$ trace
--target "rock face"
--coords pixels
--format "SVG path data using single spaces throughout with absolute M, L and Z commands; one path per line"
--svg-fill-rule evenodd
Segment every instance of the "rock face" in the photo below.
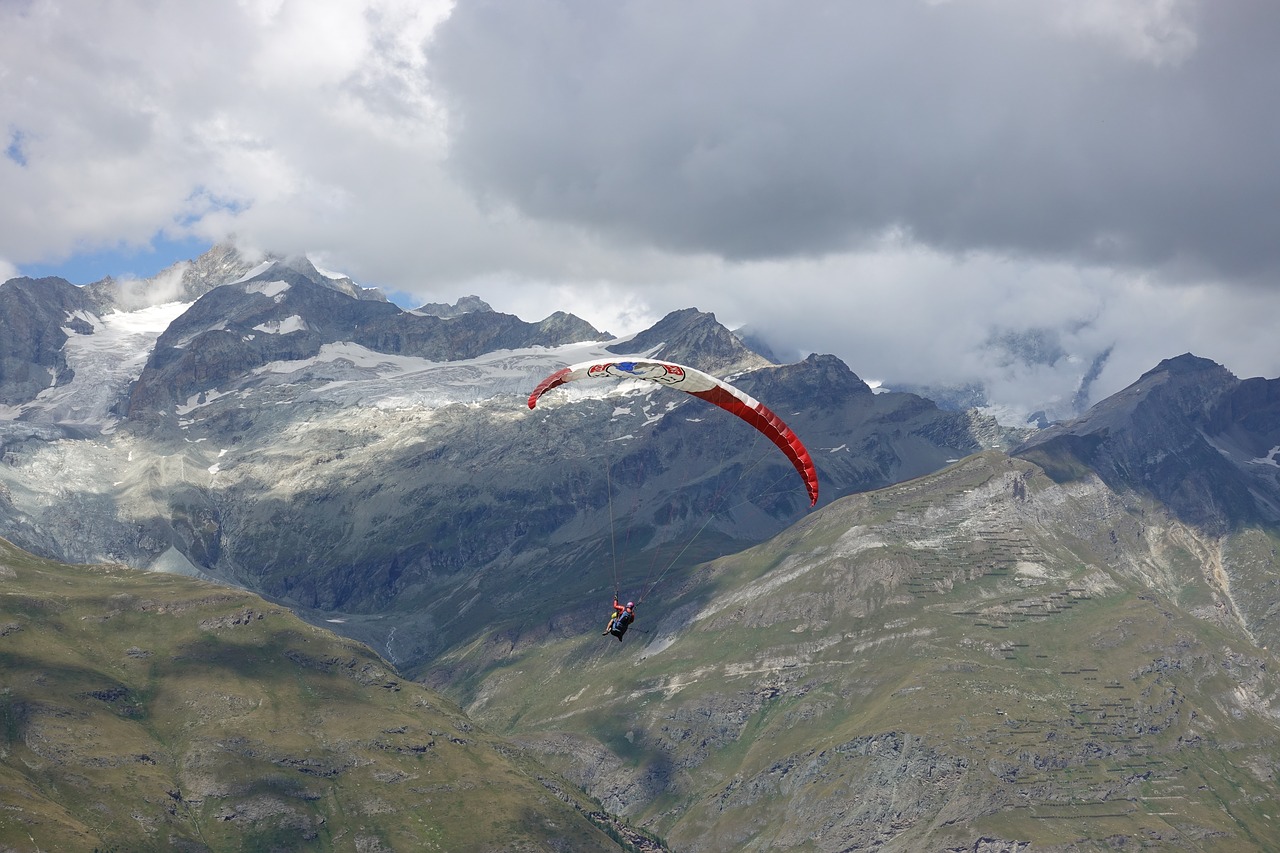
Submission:
M 1081 417 L 1035 434 L 1016 454 L 1040 463 L 1051 475 L 1065 481 L 1090 471 L 1114 489 L 1134 491 L 1162 502 L 1183 521 L 1218 534 L 1239 526 L 1280 520 L 1280 415 L 1280 380 L 1249 379 L 1243 382 L 1215 362 L 1187 354 L 1164 361 L 1126 389 L 1097 405 Z
M 489 312 L 493 310 L 488 304 L 477 296 L 472 295 L 461 298 L 452 304 L 444 303 L 427 303 L 415 309 L 417 313 L 435 316 L 444 319 L 450 319 L 467 313 L 480 312 Z
M 62 350 L 69 334 L 92 334 L 92 327 L 85 316 L 97 307 L 86 292 L 59 278 L 17 278 L 0 285 L 0 405 L 13 405 L 29 401 L 45 389 L 69 382 L 72 377 Z

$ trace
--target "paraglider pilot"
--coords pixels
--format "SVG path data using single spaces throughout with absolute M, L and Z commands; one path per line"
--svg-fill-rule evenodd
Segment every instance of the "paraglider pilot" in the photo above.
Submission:
M 629 601 L 624 605 L 620 604 L 616 595 L 613 601 L 614 612 L 611 616 L 607 627 L 601 636 L 613 635 L 621 642 L 625 633 L 635 617 L 635 604 Z

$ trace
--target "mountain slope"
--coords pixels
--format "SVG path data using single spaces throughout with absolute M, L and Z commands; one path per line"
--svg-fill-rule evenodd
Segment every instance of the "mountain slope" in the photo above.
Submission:
M 1197 610 L 1220 592 L 1218 572 L 1205 555 L 1276 578 L 1276 531 L 1249 527 L 1216 538 L 1185 524 L 1148 499 L 1118 494 L 1090 474 L 1061 485 L 1027 462 L 989 451 L 921 479 L 837 501 L 762 545 L 709 563 L 658 606 L 644 608 L 623 645 L 600 639 L 587 619 L 572 625 L 578 632 L 524 647 L 497 637 L 456 652 L 453 670 L 476 673 L 453 687 L 470 714 L 534 749 L 610 807 L 662 834 L 679 850 L 1102 850 L 1128 845 L 1203 850 L 1269 850 L 1280 844 L 1271 813 L 1280 730 L 1273 656 L 1229 620 L 1213 620 Z M 1150 577 L 1177 578 L 1182 594 L 1176 603 L 1150 590 Z
M 76 379 L 26 402 L 0 430 L 0 530 L 32 551 L 74 562 L 113 560 L 243 585 L 373 646 L 410 669 L 496 625 L 527 638 L 601 598 L 614 583 L 645 587 L 677 578 L 698 561 L 759 542 L 801 517 L 809 507 L 785 458 L 748 426 L 701 401 L 614 384 L 556 392 L 530 413 L 524 399 L 541 378 L 566 363 L 629 354 L 669 356 L 704 369 L 735 372 L 735 382 L 790 422 L 815 456 L 824 500 L 926 473 L 987 445 L 1006 446 L 1009 432 L 969 413 L 945 412 L 914 394 L 875 394 L 840 360 L 825 355 L 778 367 L 757 356 L 710 314 L 691 309 L 674 313 L 630 340 L 608 340 L 573 316 L 556 313 L 534 324 L 488 310 L 476 299 L 449 320 L 352 294 L 306 262 L 269 260 L 255 266 L 217 251 L 181 269 L 182 286 L 202 291 L 196 301 L 95 316 L 62 346 Z M 237 277 L 215 286 L 219 269 Z
M 534 768 L 520 753 L 476 728 L 450 703 L 402 678 L 365 648 L 313 627 L 250 594 L 170 576 L 141 573 L 118 566 L 67 566 L 39 560 L 0 540 L 0 659 L 4 675 L 0 701 L 0 780 L 5 806 L 0 815 L 0 846 L 5 849 L 170 851 L 275 850 L 622 850 L 586 817 L 594 806 Z
M 1098 477 L 1114 491 L 1136 501 L 1154 501 L 1179 522 L 1208 536 L 1211 540 L 1230 543 L 1250 529 L 1275 529 L 1280 520 L 1280 380 L 1238 379 L 1223 367 L 1206 359 L 1185 355 L 1164 361 L 1111 399 L 1102 401 L 1082 417 L 1037 434 L 1015 451 L 1017 455 L 1035 463 L 1064 485 L 1082 477 Z M 1267 562 L 1258 564 L 1211 546 L 1196 557 L 1201 564 L 1215 568 L 1211 601 L 1193 601 L 1200 588 L 1181 575 L 1148 574 L 1145 584 L 1196 612 L 1241 630 L 1265 646 L 1280 643 L 1280 620 L 1276 620 L 1276 579 Z
M 98 814 L 120 815 L 139 800 L 125 795 L 82 813 L 102 767 L 121 767 L 139 792 L 179 782 L 229 811 L 160 815 L 145 792 L 135 823 L 195 845 L 187 827 L 233 830 L 242 800 L 265 832 L 313 832 L 323 843 L 346 844 L 332 827 L 374 827 L 373 806 L 324 812 L 399 785 L 358 775 L 380 763 L 387 737 L 415 735 L 400 687 L 377 712 L 402 725 L 321 736 L 328 706 L 362 691 L 378 660 L 343 643 L 336 652 L 282 608 L 369 643 L 606 803 L 687 850 L 910 850 L 1277 849 L 1274 802 L 1279 687 L 1270 650 L 1279 638 L 1280 380 L 1244 379 L 1193 355 L 1169 360 L 1079 419 L 1042 432 L 1005 457 L 1009 432 L 972 413 L 946 412 L 916 394 L 876 393 L 836 357 L 816 355 L 791 365 L 766 365 L 708 313 L 682 310 L 626 342 L 576 338 L 567 314 L 527 325 L 474 305 L 452 320 L 405 313 L 302 264 L 243 269 L 171 320 L 148 366 L 130 361 L 107 372 L 103 395 L 84 405 L 87 341 L 117 334 L 104 315 L 85 318 L 60 347 L 74 380 L 38 391 L 0 431 L 0 529 L 43 552 L 86 562 L 106 558 L 253 587 L 274 603 L 246 605 L 238 592 L 211 591 L 204 626 L 141 628 L 141 620 L 187 613 L 101 569 L 113 587 L 74 601 L 56 572 L 19 597 L 0 642 L 32 659 L 46 646 L 61 663 L 11 661 L 23 699 L 6 714 L 14 787 L 31 803 L 56 792 L 41 768 L 71 766 L 55 787 L 78 792 L 54 823 L 88 838 Z M 741 422 L 685 396 L 621 386 L 563 389 L 530 412 L 523 400 L 536 381 L 567 362 L 614 359 L 639 349 L 723 372 L 783 417 L 805 440 L 818 467 L 823 501 L 813 514 L 787 461 Z M 321 739 L 274 745 L 278 732 L 219 730 L 216 718 L 250 719 L 259 699 Z M 615 588 L 643 600 L 624 644 L 598 636 Z M 71 722 L 82 718 L 156 765 L 90 752 Z M 247 765 L 253 779 L 205 785 L 206 756 Z M 88 427 L 134 378 L 132 420 Z M 74 639 L 123 626 L 148 640 L 90 637 L 111 658 L 103 670 Z M 182 708 L 212 721 L 212 744 L 197 725 L 157 724 L 156 714 Z M 424 692 L 442 731 L 466 740 L 456 712 Z M 335 794 L 286 784 L 315 770 Z M 495 765 L 516 795 L 521 765 Z M 274 675 L 267 691 L 240 680 L 263 671 Z M 76 319 L 59 306 L 46 317 L 61 325 Z M 34 748 L 23 726 L 40 712 Z M 510 814 L 495 792 L 483 808 Z

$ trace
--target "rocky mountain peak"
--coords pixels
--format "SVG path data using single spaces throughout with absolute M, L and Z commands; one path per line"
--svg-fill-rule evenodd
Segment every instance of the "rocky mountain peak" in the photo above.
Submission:
M 191 303 L 214 288 L 243 277 L 262 264 L 262 257 L 242 252 L 232 242 L 223 242 L 215 245 L 195 259 L 179 261 L 147 279 L 117 280 L 109 276 L 83 288 L 101 312 L 113 309 L 124 311 L 131 311 L 171 302 Z
M 608 347 L 610 351 L 619 354 L 631 354 L 652 353 L 652 357 L 682 363 L 716 375 L 723 375 L 769 366 L 769 360 L 747 348 L 736 335 L 717 321 L 714 314 L 689 308 L 671 312 L 649 329 L 636 335 L 626 342 Z
M 489 304 L 476 295 L 470 295 L 459 298 L 454 304 L 444 303 L 427 303 L 414 310 L 418 313 L 448 319 L 474 312 L 492 312 L 493 310 Z
M 354 299 L 387 302 L 386 298 L 378 289 L 362 287 L 346 276 L 323 272 L 305 255 L 296 255 L 286 257 L 268 256 L 269 265 L 247 280 L 255 281 L 289 280 L 289 276 L 296 276 L 307 281 L 344 294 Z
M 192 303 L 214 288 L 244 277 L 263 264 L 263 257 L 243 252 L 230 242 L 223 242 L 215 245 L 195 259 L 176 262 L 148 279 L 118 280 L 108 276 L 83 288 L 98 312 L 103 313 L 110 310 L 132 311 L 167 303 Z
M 1257 457 L 1280 440 L 1280 432 L 1266 414 L 1276 405 L 1271 389 L 1251 382 L 1245 393 L 1239 393 L 1241 382 L 1220 364 L 1188 353 L 1162 362 L 1124 390 L 1097 404 L 1081 417 L 1051 427 L 1031 437 L 1016 453 L 1041 465 L 1055 479 L 1068 481 L 1092 471 L 1114 490 L 1148 495 L 1166 504 L 1181 520 L 1215 534 L 1262 517 L 1280 518 L 1280 481 L 1273 466 L 1259 466 Z
M 1156 367 L 1144 374 L 1131 388 L 1139 389 L 1165 403 L 1177 407 L 1180 412 L 1189 416 L 1202 417 L 1221 395 L 1226 393 L 1238 383 L 1237 377 L 1221 365 L 1210 360 L 1187 353 L 1174 358 L 1162 360 Z
M 561 311 L 557 311 L 535 325 L 539 331 L 549 339 L 570 341 L 607 340 L 613 337 L 610 333 L 598 331 L 584 320 L 574 315 Z
M 1188 354 L 1164 360 L 1125 389 L 1095 405 L 1081 416 L 1050 427 L 1031 441 L 1041 444 L 1060 434 L 1090 435 L 1131 429 L 1135 422 L 1155 427 L 1165 421 L 1189 418 L 1198 421 L 1203 420 L 1221 397 L 1235 387 L 1239 379 L 1216 362 Z
M 807 400 L 821 408 L 821 400 L 843 401 L 874 393 L 870 387 L 862 380 L 837 356 L 826 354 L 811 354 L 800 362 L 754 371 L 739 382 L 754 395 L 776 401 L 794 401 Z
M 215 287 L 240 278 L 262 263 L 263 258 L 247 255 L 230 242 L 225 242 L 214 245 L 202 255 L 190 262 L 186 262 L 182 272 L 183 290 L 192 299 L 184 301 L 192 301 Z
M 1161 360 L 1155 367 L 1143 374 L 1142 378 L 1159 374 L 1182 375 L 1191 375 L 1207 372 L 1226 372 L 1222 366 L 1212 360 L 1197 356 L 1188 352 L 1174 357 Z

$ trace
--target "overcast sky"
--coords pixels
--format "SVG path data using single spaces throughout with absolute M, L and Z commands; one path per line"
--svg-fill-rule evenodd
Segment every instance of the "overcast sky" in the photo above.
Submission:
M 1245 376 L 1280 376 L 1280 4 L 1270 0 L 469 0 L 68 2 L 0 0 L 0 276 L 59 273 L 80 284 L 109 274 L 147 276 L 232 234 L 244 248 L 299 253 L 413 304 L 478 294 L 496 308 L 534 321 L 562 308 L 617 334 L 640 330 L 671 310 L 692 306 L 764 333 L 781 356 L 834 352 L 865 380 L 986 383 L 993 402 L 1018 410 L 1068 401 L 1097 358 L 1108 355 L 1091 389 L 1094 401 L 1127 385 L 1162 359 L 1191 350 Z

